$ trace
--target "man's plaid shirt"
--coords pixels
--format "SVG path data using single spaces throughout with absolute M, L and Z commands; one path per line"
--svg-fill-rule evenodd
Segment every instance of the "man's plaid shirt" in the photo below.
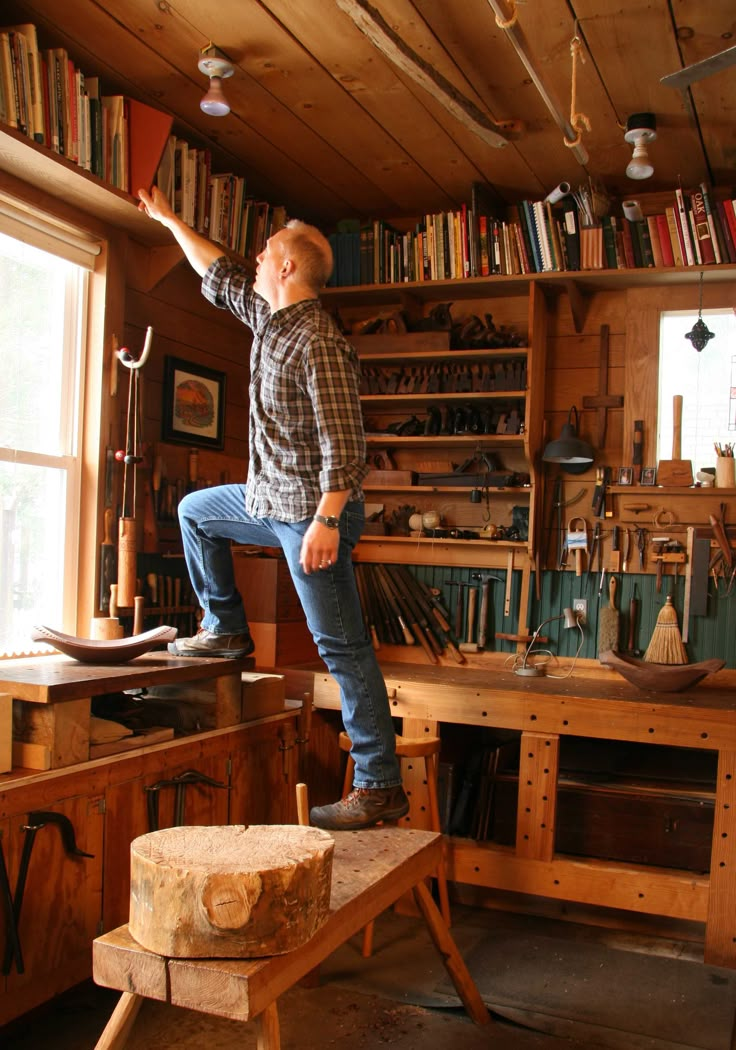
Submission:
M 249 410 L 249 462 L 246 509 L 253 516 L 293 522 L 312 516 L 323 492 L 351 490 L 353 500 L 363 499 L 359 484 L 368 472 L 364 432 L 359 399 L 359 367 L 356 353 L 317 300 L 305 300 L 272 313 L 268 303 L 253 290 L 251 281 L 243 268 L 222 256 L 211 265 L 202 282 L 203 295 L 216 306 L 230 310 L 254 332 L 250 357 Z

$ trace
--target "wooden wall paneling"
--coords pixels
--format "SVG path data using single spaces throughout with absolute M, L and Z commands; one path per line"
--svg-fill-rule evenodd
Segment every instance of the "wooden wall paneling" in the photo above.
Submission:
M 295 789 L 299 755 L 294 721 L 280 723 L 276 734 L 271 724 L 249 725 L 249 732 L 231 753 L 232 760 L 229 824 L 244 824 L 296 823 L 296 800 Z
M 698 126 L 708 160 L 709 175 L 714 185 L 727 185 L 733 181 L 734 155 L 736 148 L 736 97 L 733 90 L 734 74 L 733 69 L 726 73 L 709 77 L 692 84 L 690 91 L 699 115 Z M 683 33 L 678 36 L 677 44 L 685 66 L 710 57 L 732 45 L 736 24 L 731 0 L 720 0 L 704 5 L 697 0 L 679 0 L 675 9 L 677 25 L 693 29 L 693 34 Z M 714 6 L 719 15 L 718 22 L 722 32 L 712 32 Z M 652 154 L 655 164 L 659 164 L 659 150 Z M 681 66 L 676 62 L 668 72 L 676 72 Z M 681 92 L 670 89 L 676 97 Z
M 32 19 L 39 29 L 39 42 L 49 39 L 52 46 L 65 46 L 86 74 L 99 73 L 108 94 L 119 91 L 140 96 L 139 84 L 145 84 L 150 92 L 144 101 L 178 114 L 177 128 L 187 136 L 210 141 L 218 171 L 236 170 L 244 166 L 237 158 L 242 148 L 250 155 L 268 158 L 265 171 L 278 173 L 277 180 L 260 172 L 255 165 L 248 165 L 250 191 L 276 203 L 281 196 L 340 215 L 352 212 L 349 199 L 342 200 L 331 186 L 332 173 L 346 165 L 339 155 L 249 76 L 245 61 L 230 82 L 227 95 L 233 109 L 229 120 L 212 131 L 211 121 L 198 108 L 207 83 L 197 69 L 198 52 L 211 40 L 209 17 L 200 30 L 203 8 L 190 5 L 188 13 L 176 8 L 150 8 L 150 19 L 129 3 L 116 4 L 114 11 L 107 12 L 89 0 L 71 0 L 64 8 L 63 26 L 59 19 L 59 8 L 35 2 Z M 308 166 L 292 160 L 279 143 L 284 136 L 301 145 L 302 156 L 311 158 Z M 232 40 L 236 19 L 232 14 L 222 24 L 228 28 L 221 38 L 223 46 Z M 277 65 L 288 69 L 287 55 Z M 94 39 L 94 52 L 83 44 Z M 348 167 L 352 176 L 356 177 L 355 167 Z M 238 14 L 242 18 L 242 4 L 238 4 Z
M 419 178 L 408 187 L 402 183 L 398 186 L 401 196 L 394 209 L 396 214 L 413 213 L 416 209 L 427 210 L 426 193 L 431 182 L 440 187 L 445 199 L 443 207 L 455 206 L 468 195 L 471 181 L 485 174 L 477 159 L 458 149 L 452 136 L 430 116 L 420 89 L 407 93 L 400 107 L 396 103 L 396 70 L 331 2 L 331 12 L 320 20 L 320 34 L 314 35 L 309 32 L 315 16 L 314 8 L 284 0 L 267 0 L 265 7 L 302 42 L 309 40 L 310 54 L 317 64 L 338 81 L 368 117 L 387 130 L 383 153 L 396 164 L 400 156 L 398 146 L 409 151 L 416 165 L 418 156 L 423 158 Z M 393 184 L 388 190 L 395 200 L 397 190 Z
M 305 159 L 313 157 L 312 137 L 320 143 L 314 172 L 348 207 L 338 214 L 364 213 L 400 214 L 412 208 L 433 187 L 431 178 L 417 163 L 412 143 L 420 125 L 438 138 L 437 151 L 450 148 L 440 128 L 431 125 L 426 112 L 420 117 L 418 103 L 411 114 L 395 114 L 404 134 L 391 134 L 375 116 L 369 100 L 377 94 L 376 79 L 387 80 L 392 70 L 383 70 L 385 64 L 335 4 L 319 2 L 308 6 L 276 2 L 248 5 L 247 30 L 240 34 L 233 29 L 244 25 L 242 0 L 228 0 L 215 11 L 207 11 L 207 33 L 215 39 L 227 40 L 229 52 L 241 56 L 242 84 L 235 86 L 234 100 L 240 96 L 244 114 L 263 109 L 261 128 L 265 133 L 269 121 L 280 121 L 285 135 L 290 135 L 290 122 L 283 122 L 281 111 L 299 114 Z M 359 167 L 341 155 L 341 142 L 346 132 L 363 160 Z M 199 7 L 190 0 L 180 12 L 195 24 L 203 22 Z M 333 157 L 333 164 L 321 165 L 320 156 Z M 304 44 L 305 39 L 317 43 L 312 52 Z M 316 35 L 311 31 L 318 19 L 321 31 Z M 360 193 L 361 205 L 357 204 L 356 193 Z M 395 101 L 395 81 L 391 93 Z M 403 109 L 393 104 L 393 112 Z
M 584 181 L 585 173 L 563 141 L 563 135 L 530 78 L 528 72 L 502 30 L 497 27 L 494 12 L 486 0 L 467 0 L 461 5 L 448 4 L 438 0 L 420 0 L 416 4 L 460 69 L 468 70 L 477 93 L 498 119 L 521 117 L 525 124 L 523 131 L 513 138 L 512 146 L 528 169 L 517 182 L 505 177 L 501 186 L 493 168 L 493 151 L 487 158 L 486 178 L 507 193 L 513 188 L 512 196 L 542 197 L 562 180 Z M 571 76 L 570 41 L 576 28 L 569 8 L 562 0 L 549 0 L 533 13 L 522 6 L 518 11 L 518 24 L 526 39 L 529 55 L 564 118 L 570 113 L 569 87 Z M 590 153 L 609 152 L 617 146 L 615 115 L 592 62 L 578 64 L 577 110 L 605 117 L 591 121 L 591 129 L 583 134 L 583 144 Z M 540 128 L 553 131 L 552 135 L 539 135 Z M 483 75 L 472 79 L 472 71 L 483 71 Z M 564 91 L 557 90 L 557 84 L 564 84 Z M 541 172 L 541 182 L 532 177 Z
M 629 115 L 645 111 L 654 112 L 660 125 L 659 137 L 650 147 L 650 156 L 655 169 L 649 189 L 672 185 L 673 174 L 677 173 L 684 185 L 698 184 L 706 175 L 705 159 L 701 151 L 693 148 L 680 93 L 660 84 L 660 78 L 681 68 L 680 41 L 676 38 L 669 6 L 651 4 L 644 8 L 634 0 L 577 0 L 575 10 L 580 32 L 593 59 L 593 65 L 603 82 L 615 109 L 615 119 L 624 126 Z M 618 151 L 622 156 L 618 186 L 621 192 L 634 195 L 625 173 L 631 149 L 623 140 L 624 131 L 612 123 L 611 133 L 620 144 Z M 580 98 L 580 106 L 585 107 L 584 98 Z
M 28 873 L 19 930 L 26 973 L 19 976 L 14 968 L 6 981 L 14 1013 L 18 1013 L 18 1000 L 34 1005 L 54 994 L 54 989 L 68 986 L 70 973 L 80 980 L 88 976 L 91 963 L 89 945 L 98 932 L 102 914 L 102 888 L 104 808 L 99 797 L 81 796 L 57 803 L 50 808 L 68 818 L 74 829 L 77 847 L 94 855 L 90 858 L 69 856 L 64 849 L 59 828 L 49 822 L 36 833 Z M 22 829 L 27 820 L 26 815 L 11 819 L 6 846 L 6 856 L 14 885 L 26 833 Z M 49 892 L 51 871 L 53 874 L 53 892 Z

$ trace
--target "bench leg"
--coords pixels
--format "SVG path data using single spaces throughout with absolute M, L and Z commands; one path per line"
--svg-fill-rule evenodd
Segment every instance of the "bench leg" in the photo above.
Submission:
M 417 903 L 427 924 L 430 934 L 469 1016 L 476 1024 L 486 1024 L 491 1021 L 491 1017 L 459 952 L 445 922 L 423 880 L 412 888 Z
M 255 1018 L 257 1026 L 257 1050 L 281 1050 L 279 1018 L 276 1000 L 268 1006 Z
M 134 993 L 124 992 L 111 1016 L 96 1045 L 95 1050 L 120 1050 L 124 1047 L 144 999 L 144 997 Z

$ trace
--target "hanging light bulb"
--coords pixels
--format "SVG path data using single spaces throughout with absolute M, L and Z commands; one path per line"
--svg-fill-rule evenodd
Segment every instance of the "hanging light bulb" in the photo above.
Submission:
M 234 67 L 228 58 L 214 45 L 210 43 L 207 47 L 202 49 L 198 62 L 198 69 L 210 78 L 210 84 L 207 92 L 200 101 L 200 108 L 210 116 L 226 116 L 231 110 L 222 88 L 222 80 L 233 75 Z
M 626 169 L 626 175 L 630 178 L 638 180 L 649 178 L 655 170 L 648 157 L 647 145 L 656 139 L 656 117 L 651 113 L 637 113 L 628 118 L 624 137 L 627 142 L 634 145 L 632 157 Z
M 715 333 L 710 332 L 702 318 L 703 270 L 700 275 L 699 314 L 698 319 L 690 332 L 686 333 L 685 338 L 690 340 L 696 351 L 701 352 L 710 340 L 715 337 Z

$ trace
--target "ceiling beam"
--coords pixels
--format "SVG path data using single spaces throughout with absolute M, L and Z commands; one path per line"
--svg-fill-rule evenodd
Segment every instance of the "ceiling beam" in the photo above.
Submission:
M 530 48 L 522 29 L 513 17 L 513 12 L 507 8 L 506 0 L 487 0 L 496 16 L 498 25 L 503 31 L 519 56 L 538 92 L 568 143 L 574 142 L 578 137 L 578 132 L 564 115 L 560 104 L 544 81 L 533 61 Z M 570 152 L 583 167 L 588 163 L 589 155 L 584 145 L 581 142 L 574 146 L 570 146 Z
M 513 120 L 495 121 L 464 95 L 437 70 L 414 51 L 393 28 L 389 26 L 378 11 L 365 0 L 336 0 L 337 4 L 382 54 L 423 88 L 462 124 L 477 135 L 490 146 L 500 148 L 508 145 L 508 140 L 499 133 L 498 128 L 517 135 L 522 129 L 521 122 Z

